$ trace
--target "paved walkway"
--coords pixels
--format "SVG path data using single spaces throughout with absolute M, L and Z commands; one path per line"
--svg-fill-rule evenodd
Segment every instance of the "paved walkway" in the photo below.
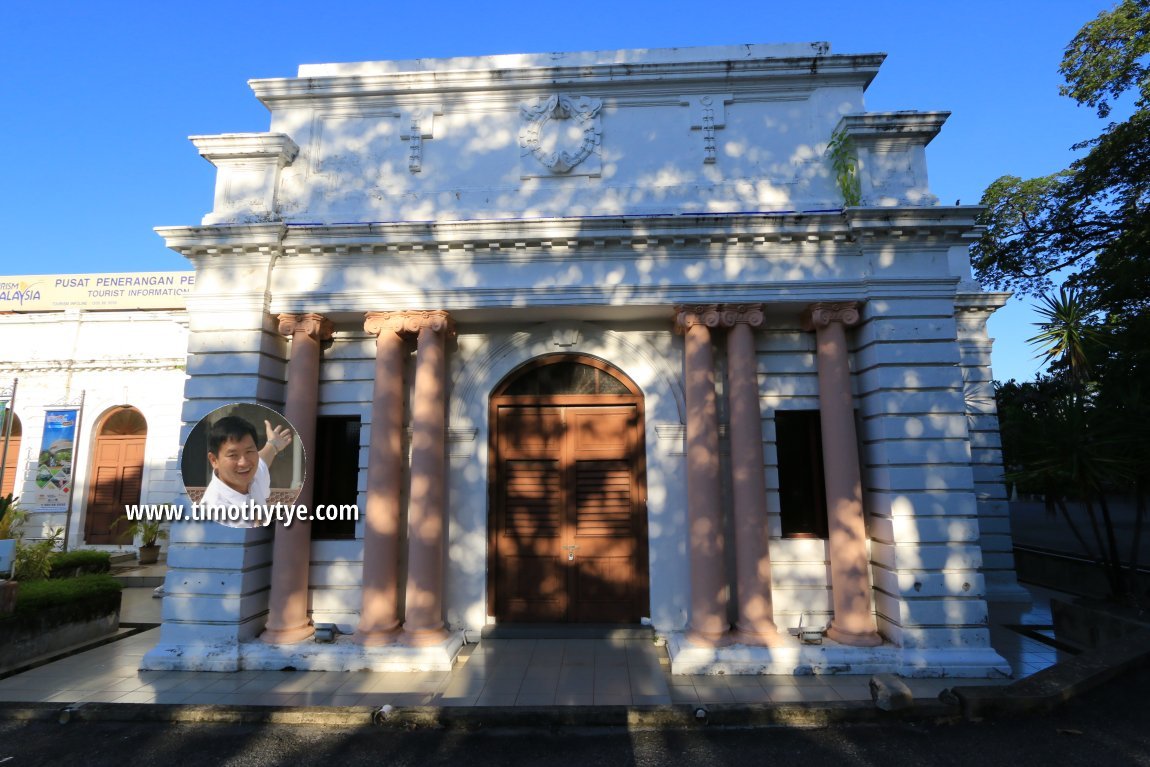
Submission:
M 869 676 L 673 676 L 668 673 L 665 650 L 641 639 L 490 639 L 465 647 L 453 671 L 420 673 L 243 671 L 231 673 L 138 671 L 141 656 L 158 641 L 159 629 L 155 628 L 0 680 L 0 702 L 91 702 L 297 706 L 487 706 L 652 705 L 676 703 L 784 703 L 870 700 Z M 1066 657 L 1041 639 L 1052 634 L 1047 592 L 1036 588 L 1034 607 L 1024 612 L 992 607 L 992 645 L 1011 663 L 1017 679 L 1049 666 Z M 151 598 L 151 587 L 125 588 L 122 615 L 124 623 L 158 623 L 160 600 Z M 904 679 L 917 698 L 935 698 L 941 690 L 959 684 L 1001 684 L 1009 680 Z

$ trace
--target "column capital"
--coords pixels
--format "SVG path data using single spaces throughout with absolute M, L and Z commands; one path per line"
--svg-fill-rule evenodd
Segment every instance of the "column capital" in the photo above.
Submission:
M 694 326 L 701 325 L 711 328 L 721 327 L 721 319 L 720 308 L 718 304 L 693 304 L 675 306 L 675 331 L 679 334 L 685 334 L 687 330 Z
M 761 327 L 765 321 L 763 304 L 723 304 L 719 306 L 721 326 L 731 328 L 739 324 L 745 324 L 753 329 Z
M 365 313 L 364 331 L 377 335 L 385 331 L 391 331 L 401 336 L 416 335 L 424 328 L 429 328 L 435 332 L 442 332 L 447 336 L 454 335 L 454 321 L 448 312 L 440 310 L 430 310 L 426 311 L 383 311 Z
M 860 302 L 820 302 L 809 305 L 802 314 L 802 329 L 809 331 L 827 327 L 833 322 L 839 322 L 845 327 L 851 327 L 858 324 L 860 320 Z
M 303 314 L 278 314 L 279 327 L 279 333 L 286 336 L 293 336 L 298 332 L 304 332 L 316 340 L 323 341 L 331 339 L 334 328 L 333 322 L 321 314 L 311 313 Z

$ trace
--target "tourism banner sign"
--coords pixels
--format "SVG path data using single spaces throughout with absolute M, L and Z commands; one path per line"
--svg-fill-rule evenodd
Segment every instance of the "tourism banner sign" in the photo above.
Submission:
M 0 312 L 39 312 L 72 309 L 99 310 L 180 309 L 186 308 L 186 299 L 195 287 L 195 272 L 191 271 L 169 272 L 64 274 L 0 276 Z
M 40 511 L 67 511 L 68 499 L 72 489 L 73 457 L 78 409 L 47 410 L 35 478 L 36 488 L 36 498 L 33 505 Z

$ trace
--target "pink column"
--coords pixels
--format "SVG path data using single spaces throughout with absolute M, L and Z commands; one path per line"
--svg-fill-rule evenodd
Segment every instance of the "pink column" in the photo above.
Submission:
M 443 557 L 446 516 L 444 505 L 446 477 L 445 429 L 446 425 L 446 381 L 445 336 L 452 332 L 450 317 L 445 311 L 420 312 L 415 319 L 419 326 L 412 414 L 411 485 L 408 508 L 408 574 L 406 588 L 404 642 L 411 645 L 437 644 L 446 638 L 443 619 Z
M 279 332 L 292 338 L 287 374 L 287 391 L 284 414 L 295 429 L 305 455 L 305 478 L 296 504 L 311 506 L 314 473 L 307 464 L 313 462 L 317 409 L 321 342 L 331 337 L 333 327 L 331 322 L 320 314 L 279 315 Z M 297 521 L 289 526 L 278 526 L 274 537 L 268 615 L 265 631 L 259 636 L 262 641 L 275 644 L 299 642 L 312 636 L 314 629 L 308 616 L 308 588 L 310 557 L 310 523 Z
M 834 614 L 827 636 L 836 642 L 854 646 L 874 646 L 882 643 L 872 608 L 872 594 L 862 502 L 861 480 L 845 328 L 857 324 L 860 320 L 857 302 L 844 303 L 819 303 L 809 306 L 803 317 L 804 329 L 816 331 L 816 339 L 820 411 L 826 493 L 828 510 L 830 559 Z
M 762 419 L 759 402 L 758 377 L 753 330 L 764 323 L 762 305 L 726 305 L 722 307 L 722 324 L 729 328 L 727 340 L 729 420 L 738 612 L 733 640 L 744 644 L 777 645 L 782 642 L 773 619 L 771 566 L 768 545 L 767 512 L 762 443 Z
M 719 450 L 714 371 L 710 329 L 718 326 L 720 320 L 717 305 L 676 307 L 676 331 L 684 335 L 686 415 L 688 528 L 691 589 L 691 614 L 686 638 L 693 643 L 708 646 L 726 644 L 729 626 L 726 615 L 726 588 L 723 557 L 723 542 L 720 507 Z
M 367 312 L 364 326 L 366 331 L 377 335 L 365 515 L 362 606 L 354 641 L 366 645 L 389 644 L 397 636 L 399 626 L 398 593 L 399 529 L 403 477 L 404 343 L 401 334 L 404 329 L 403 315 L 385 312 Z

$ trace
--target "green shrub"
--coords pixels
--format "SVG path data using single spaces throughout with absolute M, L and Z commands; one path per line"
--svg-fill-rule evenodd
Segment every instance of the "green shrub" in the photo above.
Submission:
M 113 576 L 102 574 L 91 574 L 74 578 L 37 580 L 20 583 L 15 610 L 12 615 L 0 618 L 0 627 L 4 627 L 7 622 L 22 623 L 48 613 L 53 613 L 53 623 L 62 623 L 78 620 L 86 620 L 115 608 L 119 605 L 121 585 Z
M 84 574 L 105 573 L 110 572 L 110 552 L 87 550 L 75 550 L 73 551 L 56 553 L 51 559 L 51 569 L 50 578 L 60 578 L 73 577 Z
M 18 499 L 10 493 L 0 497 L 0 540 L 16 538 L 18 529 L 27 518 L 28 512 L 19 506 Z
M 51 571 L 51 564 L 55 549 L 63 533 L 63 528 L 55 528 L 49 537 L 30 544 L 24 543 L 22 536 L 17 538 L 16 550 L 13 562 L 12 575 L 14 579 L 22 581 L 29 581 L 48 578 Z

